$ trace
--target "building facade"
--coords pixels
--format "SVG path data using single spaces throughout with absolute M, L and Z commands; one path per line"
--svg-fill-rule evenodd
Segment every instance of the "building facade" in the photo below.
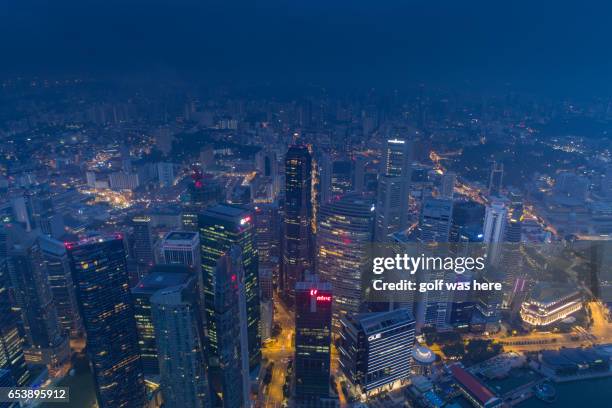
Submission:
M 92 237 L 76 242 L 65 243 L 69 257 L 81 315 L 87 336 L 87 351 L 92 365 L 98 403 L 101 408 L 142 408 L 145 401 L 144 378 L 133 306 L 129 291 L 126 254 L 122 235 Z
M 248 341 L 250 367 L 253 368 L 258 365 L 261 358 L 261 338 L 259 328 L 260 319 L 259 284 L 259 278 L 258 274 L 259 266 L 255 240 L 255 230 L 253 220 L 253 214 L 249 211 L 240 207 L 221 204 L 209 208 L 199 216 L 199 223 L 202 265 L 201 272 L 201 286 L 207 323 L 214 321 L 215 287 L 215 273 L 219 258 L 227 253 L 232 246 L 238 246 L 241 250 L 241 256 L 245 277 L 245 290 L 247 313 Z M 219 345 L 217 328 L 210 324 L 207 328 L 210 349 L 215 353 Z
M 315 281 L 297 282 L 295 290 L 296 297 L 295 338 L 295 396 L 297 405 L 307 407 L 318 407 L 323 406 L 325 400 L 329 398 L 330 386 L 331 317 L 332 313 L 332 284 Z

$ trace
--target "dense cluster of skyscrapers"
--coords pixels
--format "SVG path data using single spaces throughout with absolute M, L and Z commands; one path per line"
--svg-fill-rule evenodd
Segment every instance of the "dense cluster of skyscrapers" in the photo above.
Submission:
M 324 147 L 312 142 L 314 137 L 296 132 L 277 145 L 267 143 L 269 121 L 260 122 L 252 141 L 211 142 L 182 149 L 167 128 L 159 127 L 151 141 L 164 156 L 153 164 L 144 161 L 134 165 L 129 144 L 98 151 L 84 166 L 77 195 L 86 195 L 92 208 L 103 202 L 113 209 L 101 216 L 80 209 L 75 216 L 96 219 L 85 226 L 62 219 L 75 195 L 58 198 L 42 187 L 16 193 L 0 208 L 0 384 L 28 386 L 42 378 L 33 367 L 44 367 L 46 379 L 59 380 L 68 375 L 75 352 L 87 354 L 100 408 L 140 408 L 162 404 L 169 408 L 233 408 L 262 406 L 266 370 L 276 363 L 285 374 L 281 401 L 303 408 L 338 407 L 342 394 L 364 401 L 405 386 L 412 376 L 416 335 L 432 330 L 447 331 L 474 326 L 493 331 L 500 323 L 502 311 L 535 327 L 557 321 L 580 309 L 581 293 L 572 290 L 547 303 L 538 297 L 542 289 L 529 277 L 519 248 L 525 239 L 528 210 L 521 193 L 504 185 L 504 163 L 489 160 L 486 181 L 474 188 L 456 171 L 447 171 L 419 132 L 374 126 L 382 120 L 367 106 L 361 115 L 365 132 L 376 137 L 376 144 L 352 150 L 327 139 Z M 412 293 L 410 298 L 371 301 L 365 280 L 373 251 L 385 247 L 400 252 L 407 248 L 463 256 L 484 247 L 488 276 L 433 271 L 413 277 L 420 282 L 485 280 L 503 282 L 505 293 L 470 296 L 449 292 Z M 589 192 L 582 177 L 561 172 L 547 200 L 573 209 Z M 190 107 L 181 119 L 221 131 L 236 130 L 233 118 L 214 123 Z M 290 362 L 274 360 L 275 352 L 284 351 L 279 333 L 290 338 Z M 309 122 L 311 105 L 298 105 L 300 121 Z M 601 196 L 612 196 L 610 184 L 603 183 Z M 539 310 L 562 304 L 563 313 Z M 531 228 L 541 227 L 541 221 L 531 215 Z M 551 237 L 549 231 L 540 229 L 542 243 Z M 291 323 L 282 322 L 285 311 Z

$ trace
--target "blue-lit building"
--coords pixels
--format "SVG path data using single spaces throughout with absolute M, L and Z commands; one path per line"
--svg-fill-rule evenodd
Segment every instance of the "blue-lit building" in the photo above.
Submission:
M 247 405 L 249 398 L 249 355 L 248 344 L 246 287 L 241 248 L 234 245 L 223 255 L 218 260 L 214 270 L 212 303 L 206 304 L 206 311 L 209 315 L 207 326 L 209 333 L 214 333 L 216 342 L 214 350 L 210 345 L 213 339 L 209 336 L 209 347 L 207 351 L 209 374 L 213 405 L 228 408 L 239 408 Z
M 24 351 L 27 363 L 47 366 L 51 378 L 62 375 L 62 367 L 70 360 L 70 350 L 68 338 L 68 334 L 60 325 L 43 258 L 37 238 L 34 234 L 23 234 L 11 247 L 9 251 L 9 269 L 15 301 L 14 308 L 20 312 L 22 325 L 26 340 Z
M 12 300 L 9 292 L 10 282 L 7 261 L 6 259 L 0 259 L 0 370 L 7 370 L 10 374 L 10 379 L 5 373 L 5 381 L 18 386 L 25 386 L 28 382 L 30 378 L 30 374 L 27 368 L 23 348 L 23 339 L 20 333 L 18 323 L 19 317 L 12 307 Z
M 342 371 L 357 392 L 368 397 L 376 394 L 382 390 L 405 385 L 410 376 L 412 357 L 415 338 L 415 320 L 407 309 L 400 308 L 389 312 L 365 313 L 352 316 L 348 316 L 341 321 L 342 327 L 341 336 L 338 348 L 340 367 Z
M 137 328 L 128 283 L 128 275 L 123 237 L 119 235 L 111 236 L 96 236 L 76 242 L 65 243 L 70 260 L 77 298 L 87 337 L 87 350 L 93 371 L 99 408 L 142 408 L 145 402 L 145 389 L 141 358 L 139 352 Z
M 185 283 L 160 289 L 150 297 L 151 315 L 155 332 L 156 350 L 159 360 L 160 384 L 165 405 L 169 407 L 194 408 L 205 408 L 210 406 L 209 388 L 206 371 L 203 330 L 203 324 L 200 313 L 199 296 L 197 292 L 197 278 L 192 274 Z
M 159 374 L 159 369 L 155 331 L 151 316 L 151 297 L 159 290 L 183 284 L 196 275 L 194 271 L 183 265 L 157 265 L 143 278 L 131 290 L 138 333 L 138 341 L 142 360 L 143 370 L 145 374 Z
M 71 337 L 77 338 L 83 335 L 83 329 L 78 307 L 71 271 L 70 264 L 64 243 L 55 239 L 42 236 L 39 239 L 40 247 L 45 263 L 49 285 L 53 298 L 59 322 L 64 331 L 69 332 Z

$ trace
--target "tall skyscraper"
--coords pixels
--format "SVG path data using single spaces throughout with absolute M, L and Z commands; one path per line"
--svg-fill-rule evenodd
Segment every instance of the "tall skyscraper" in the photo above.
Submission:
M 407 227 L 408 217 L 409 191 L 411 175 L 412 150 L 410 141 L 403 139 L 388 139 L 384 155 L 384 165 L 383 174 L 379 177 L 376 207 L 376 222 L 375 239 L 379 242 L 391 242 L 390 235 L 403 230 Z
M 65 374 L 62 370 L 64 364 L 68 362 L 70 357 L 70 351 L 67 333 L 60 326 L 41 251 L 36 236 L 32 234 L 28 234 L 20 239 L 19 243 L 15 243 L 9 251 L 9 270 L 16 302 L 15 305 L 21 314 L 21 320 L 26 338 L 26 346 L 24 350 L 27 363 L 44 365 L 48 368 L 51 378 Z
M 80 310 L 87 335 L 87 349 L 93 371 L 98 403 L 101 408 L 142 408 L 145 402 L 145 390 L 141 359 L 139 353 L 137 330 L 133 307 L 129 292 L 128 277 L 123 237 L 119 235 L 112 236 L 98 236 L 71 243 L 65 243 L 70 261 Z
M 376 208 L 375 238 L 377 242 L 388 242 L 391 240 L 390 236 L 394 233 L 401 231 L 406 227 L 406 217 L 403 212 L 408 209 L 404 204 L 403 194 L 405 181 L 402 178 L 385 175 L 381 175 L 378 180 L 378 186 Z
M 7 258 L 0 259 L 0 369 L 9 371 L 11 383 L 18 386 L 22 387 L 27 385 L 30 379 L 30 374 L 27 367 L 23 350 L 24 340 L 20 333 L 18 324 L 19 316 L 13 309 L 11 296 L 9 292 L 11 284 L 8 267 Z
M 161 250 L 166 264 L 178 264 L 188 266 L 199 272 L 201 266 L 201 261 L 199 233 L 190 231 L 173 231 L 166 234 L 161 245 Z
M 280 223 L 279 208 L 277 203 L 259 204 L 255 207 L 254 219 L 256 230 L 256 240 L 260 267 L 271 268 L 277 269 L 280 256 L 280 234 L 281 230 Z
M 249 399 L 249 358 L 247 324 L 247 308 L 246 281 L 243 257 L 244 252 L 237 245 L 232 245 L 225 254 L 218 258 L 213 273 L 213 285 L 210 289 L 211 294 L 205 293 L 205 307 L 207 315 L 208 346 L 207 353 L 210 383 L 215 406 L 234 408 L 246 406 Z
M 484 242 L 489 243 L 497 243 L 503 241 L 507 215 L 507 209 L 504 203 L 499 201 L 496 201 L 486 206 L 486 209 L 484 223 Z
M 425 245 L 449 242 L 451 228 L 453 205 L 453 200 L 444 198 L 428 198 L 423 201 L 419 223 L 418 240 Z M 430 326 L 442 328 L 450 322 L 451 304 L 451 291 L 428 291 L 418 294 L 416 314 L 417 329 L 425 326 Z M 445 280 L 447 275 L 452 277 L 453 271 L 447 274 L 444 269 L 423 271 L 418 278 L 423 282 L 432 282 L 439 279 Z M 441 246 L 442 255 L 447 256 L 446 250 Z M 432 250 L 437 250 L 434 244 Z
M 342 371 L 356 391 L 362 394 L 367 398 L 385 390 L 393 389 L 406 383 L 410 376 L 410 371 L 415 335 L 415 322 L 408 310 L 401 308 L 388 312 L 368 313 L 351 316 L 342 319 L 342 334 L 338 348 L 340 365 Z
M 449 199 L 428 198 L 424 200 L 422 205 L 419 223 L 419 238 L 421 242 L 448 242 L 450 237 L 451 224 L 453 208 L 453 201 Z
M 312 187 L 312 158 L 306 146 L 291 146 L 288 151 L 285 158 L 285 196 L 282 253 L 282 287 L 284 296 L 292 303 L 294 296 L 295 284 L 303 279 L 304 271 L 312 266 L 310 262 L 311 248 L 311 224 L 313 216 L 313 210 L 311 201 Z
M 454 256 L 461 257 L 469 256 L 476 257 L 482 255 L 482 249 L 481 245 L 472 245 L 472 243 L 482 243 L 483 239 L 483 228 L 485 209 L 484 205 L 471 201 L 455 201 L 453 206 L 452 223 L 451 227 L 450 240 L 453 244 L 449 248 L 453 253 Z M 460 290 L 448 295 L 452 298 L 452 310 L 448 322 L 455 328 L 459 327 L 466 328 L 470 324 L 475 305 L 475 301 L 470 293 L 464 293 Z M 474 277 L 470 271 L 460 275 L 451 274 L 448 278 L 455 282 L 471 282 Z
M 331 284 L 314 281 L 298 282 L 295 289 L 295 394 L 297 407 L 324 407 L 330 391 L 330 358 L 331 336 L 332 294 Z
M 505 204 L 500 201 L 495 201 L 486 206 L 483 233 L 483 242 L 488 244 L 488 262 L 494 265 L 498 264 L 501 259 L 501 244 L 504 240 L 507 221 L 507 214 L 508 212 Z
M 63 242 L 58 241 L 52 238 L 41 236 L 39 239 L 39 244 L 45 264 L 47 277 L 54 302 L 59 322 L 63 330 L 70 334 L 74 338 L 80 337 L 83 333 L 83 328 L 76 297 L 74 284 L 67 252 Z
M 214 276 L 219 258 L 227 253 L 234 244 L 242 249 L 242 259 L 245 276 L 245 287 L 247 312 L 249 359 L 251 369 L 258 365 L 261 357 L 261 339 L 259 330 L 260 314 L 258 264 L 258 259 L 255 241 L 255 230 L 252 213 L 245 209 L 224 204 L 221 204 L 210 208 L 200 215 L 199 220 L 202 266 L 201 287 L 204 297 L 205 318 L 209 323 L 213 317 L 215 294 L 215 280 Z M 209 326 L 207 330 L 210 346 L 213 350 L 217 348 L 217 340 L 219 334 L 214 326 Z
M 205 408 L 210 406 L 210 391 L 206 372 L 205 347 L 203 332 L 203 324 L 200 313 L 199 296 L 197 292 L 197 278 L 193 275 L 188 281 L 182 284 L 162 289 L 158 291 L 150 298 L 152 321 L 154 327 L 157 350 L 159 360 L 160 384 L 165 405 L 170 408 Z
M 333 197 L 332 190 L 333 162 L 331 155 L 327 153 L 321 153 L 318 161 L 319 183 L 318 187 L 320 192 L 320 203 L 326 203 L 332 201 Z
M 134 313 L 138 334 L 138 341 L 144 374 L 158 374 L 159 372 L 157 345 L 155 336 L 156 332 L 151 315 L 151 297 L 160 290 L 186 283 L 191 278 L 196 276 L 194 271 L 183 265 L 157 265 L 131 289 L 131 294 L 134 307 Z
M 398 177 L 409 178 L 413 156 L 413 147 L 411 141 L 405 139 L 393 138 L 387 140 L 386 148 L 384 154 L 384 174 L 391 176 Z
M 151 218 L 146 215 L 138 215 L 132 218 L 133 234 L 133 256 L 136 261 L 138 277 L 138 279 L 143 278 L 154 263 L 153 247 L 151 229 Z M 135 276 L 131 279 L 134 280 Z
M 334 295 L 333 312 L 335 328 L 339 328 L 339 320 L 348 313 L 357 313 L 363 305 L 362 292 L 362 271 L 368 260 L 368 247 L 371 243 L 373 238 L 374 211 L 372 201 L 357 194 L 349 194 L 332 203 L 324 204 L 321 208 L 319 215 L 319 226 L 317 236 L 317 272 L 321 278 L 332 285 Z

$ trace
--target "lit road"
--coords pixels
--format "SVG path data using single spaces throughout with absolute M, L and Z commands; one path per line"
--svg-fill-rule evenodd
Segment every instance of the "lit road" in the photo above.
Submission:
M 587 330 L 580 327 L 575 327 L 571 333 L 548 333 L 536 332 L 518 336 L 506 337 L 502 335 L 494 335 L 484 338 L 489 338 L 504 344 L 504 350 L 507 352 L 534 352 L 542 350 L 553 350 L 563 348 L 582 347 L 588 347 L 594 345 L 612 343 L 612 325 L 607 319 L 605 306 L 598 302 L 590 302 L 588 305 L 593 322 L 592 326 Z
M 262 352 L 264 357 L 270 362 L 274 363 L 274 367 L 272 371 L 272 379 L 267 387 L 262 386 L 259 395 L 260 395 L 259 406 L 263 407 L 272 408 L 281 407 L 284 399 L 283 391 L 283 387 L 285 383 L 289 359 L 293 358 L 294 352 L 293 344 L 294 330 L 294 319 L 292 314 L 287 310 L 282 302 L 275 300 L 276 309 L 274 318 L 281 328 L 281 333 L 272 341 L 264 345 Z
M 339 356 L 338 351 L 332 341 L 330 353 L 330 372 L 336 379 L 334 386 L 335 386 L 336 392 L 339 398 L 340 406 L 343 407 L 347 406 L 347 401 L 345 395 L 344 395 L 340 385 L 340 382 L 337 380 L 341 374 L 339 362 Z

